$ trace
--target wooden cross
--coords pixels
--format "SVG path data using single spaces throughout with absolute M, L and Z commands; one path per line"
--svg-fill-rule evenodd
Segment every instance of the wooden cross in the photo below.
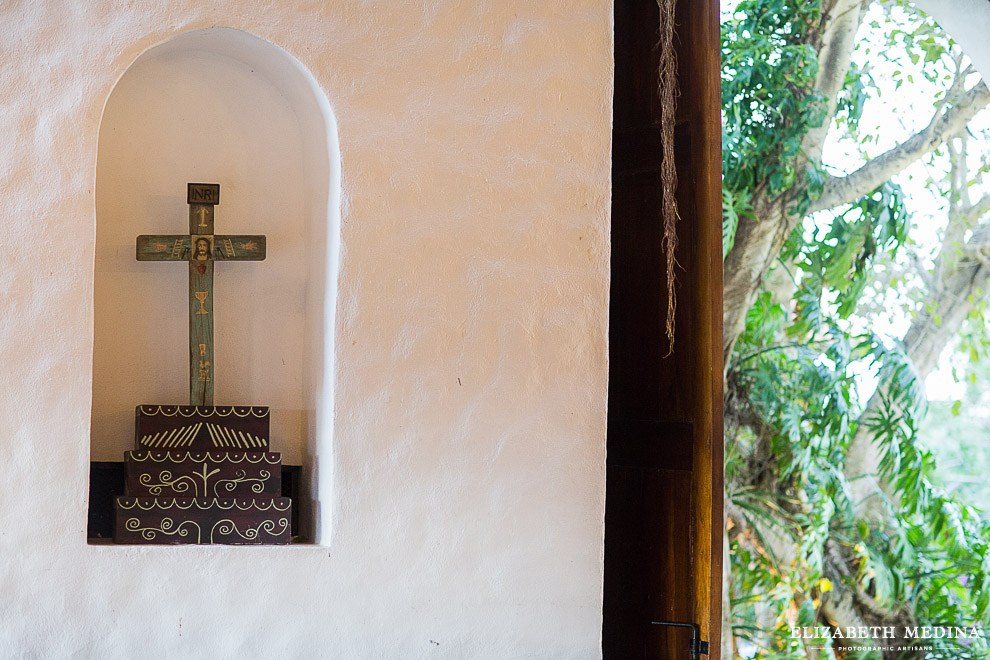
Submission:
M 214 260 L 241 261 L 260 261 L 266 258 L 266 237 L 262 235 L 214 235 L 214 206 L 219 204 L 219 184 L 188 183 L 187 202 L 189 206 L 189 235 L 142 235 L 137 237 L 136 258 L 140 261 L 189 261 L 189 344 L 190 366 L 190 405 L 213 406 L 215 372 L 213 330 L 213 288 Z

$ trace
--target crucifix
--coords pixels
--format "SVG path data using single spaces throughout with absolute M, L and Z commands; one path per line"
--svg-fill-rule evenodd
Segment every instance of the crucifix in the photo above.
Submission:
M 186 261 L 189 267 L 189 346 L 190 368 L 190 406 L 212 406 L 215 380 L 213 314 L 213 287 L 214 261 L 262 261 L 266 255 L 266 237 L 262 235 L 214 235 L 214 207 L 219 204 L 220 184 L 189 183 L 187 189 L 187 202 L 189 206 L 189 235 L 141 235 L 137 237 L 136 256 L 138 261 Z
M 115 499 L 114 542 L 129 544 L 284 544 L 290 542 L 292 500 L 281 495 L 281 455 L 270 451 L 270 408 L 265 406 L 213 406 L 215 376 L 213 280 L 215 261 L 260 261 L 266 258 L 266 237 L 262 235 L 219 235 L 214 233 L 214 209 L 219 203 L 219 184 L 188 183 L 187 194 L 189 209 L 189 234 L 137 236 L 135 257 L 140 261 L 185 261 L 189 269 L 189 321 L 190 405 L 138 405 L 135 410 L 135 450 L 125 453 L 126 495 Z

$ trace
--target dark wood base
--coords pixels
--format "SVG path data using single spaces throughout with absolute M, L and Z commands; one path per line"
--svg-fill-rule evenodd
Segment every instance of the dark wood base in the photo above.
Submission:
M 135 447 L 139 450 L 162 451 L 184 450 L 199 451 L 246 451 L 263 452 L 269 449 L 270 408 L 261 406 L 185 406 L 156 404 L 136 406 L 135 415 Z
M 90 463 L 90 483 L 87 536 L 88 543 L 112 542 L 115 520 L 115 502 L 117 497 L 125 495 L 125 463 L 121 461 L 103 462 L 95 461 Z M 302 467 L 298 465 L 281 465 L 281 489 L 280 496 L 290 498 L 292 502 L 291 536 L 294 542 L 300 542 L 299 513 L 301 499 Z
M 208 498 L 118 497 L 115 504 L 116 516 L 114 542 L 120 544 L 150 544 L 163 545 L 186 544 L 222 544 L 233 545 L 288 544 L 290 539 L 291 502 L 289 498 L 275 497 L 243 498 Z
M 277 496 L 281 494 L 281 454 L 268 452 L 147 451 L 130 451 L 125 454 L 127 468 L 126 493 L 132 497 L 238 497 Z

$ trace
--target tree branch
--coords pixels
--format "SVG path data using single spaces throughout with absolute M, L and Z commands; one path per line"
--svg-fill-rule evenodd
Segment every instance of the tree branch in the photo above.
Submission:
M 961 247 L 960 252 L 961 261 L 966 259 L 977 262 L 986 270 L 990 271 L 990 224 L 986 224 L 978 228 L 966 243 Z
M 961 215 L 969 226 L 973 225 L 984 215 L 990 212 L 990 193 L 975 203 L 967 207 L 961 211 Z
M 936 290 L 942 287 L 945 275 L 952 270 L 961 255 L 960 249 L 964 241 L 964 237 L 971 225 L 963 211 L 971 206 L 967 183 L 968 176 L 967 157 L 967 140 L 965 131 L 961 131 L 957 136 L 949 138 L 946 143 L 950 164 L 948 180 L 950 188 L 948 196 L 949 207 L 948 212 L 948 222 L 945 228 L 941 246 L 935 260 L 933 281 L 936 285 L 929 290 Z
M 990 90 L 982 79 L 978 84 L 966 91 L 954 105 L 943 112 L 937 113 L 926 127 L 904 142 L 881 155 L 871 159 L 856 171 L 845 176 L 827 178 L 823 194 L 812 206 L 809 212 L 833 208 L 842 204 L 852 202 L 867 194 L 923 156 L 934 150 L 947 139 L 963 130 L 972 118 L 990 103 Z
M 818 67 L 814 87 L 825 99 L 826 105 L 824 122 L 818 127 L 810 129 L 802 140 L 802 152 L 807 159 L 814 161 L 820 160 L 823 146 L 837 109 L 838 98 L 843 87 L 856 45 L 856 34 L 863 19 L 865 3 L 861 0 L 832 0 L 822 5 L 821 31 L 813 37 L 812 42 L 818 52 Z

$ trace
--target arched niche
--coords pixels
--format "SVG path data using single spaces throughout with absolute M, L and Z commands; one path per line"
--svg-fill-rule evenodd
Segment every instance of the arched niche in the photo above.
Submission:
M 335 122 L 326 97 L 309 72 L 287 52 L 258 37 L 228 27 L 187 31 L 145 52 L 126 70 L 107 100 L 100 129 L 96 183 L 95 322 L 91 460 L 118 461 L 133 444 L 135 405 L 147 403 L 188 403 L 188 364 L 187 269 L 178 263 L 137 262 L 134 239 L 140 234 L 187 234 L 186 182 L 221 183 L 220 205 L 216 209 L 216 233 L 267 234 L 268 254 L 264 262 L 217 263 L 215 279 L 215 402 L 219 405 L 269 405 L 272 409 L 272 448 L 283 453 L 283 464 L 304 466 L 300 516 L 302 534 L 317 541 L 327 538 L 331 470 L 318 470 L 322 460 L 329 464 L 332 431 L 334 322 L 339 225 L 339 155 Z

